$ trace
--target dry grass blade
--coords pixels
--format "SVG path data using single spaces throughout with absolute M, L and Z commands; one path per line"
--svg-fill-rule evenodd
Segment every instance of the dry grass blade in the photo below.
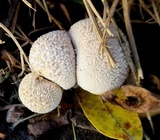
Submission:
M 26 0 L 22 0 L 27 6 L 35 11 L 37 10 L 35 9 L 34 9 L 30 3 Z
M 151 0 L 151 2 L 154 12 L 155 16 L 157 20 L 156 20 L 159 25 L 160 25 L 160 17 L 156 4 L 154 0 Z M 158 6 L 158 8 L 159 8 L 159 7 Z
M 116 11 L 117 3 L 118 5 L 119 0 L 114 0 L 112 5 L 108 14 L 108 18 L 106 20 L 106 26 L 108 27 L 113 16 L 115 11 Z
M 18 3 L 15 13 L 13 19 L 11 27 L 11 32 L 14 33 L 17 21 L 18 17 L 18 15 L 20 7 L 20 3 Z
M 19 39 L 25 41 L 21 46 L 22 47 L 28 44 L 29 44 L 29 43 L 32 44 L 33 42 L 28 38 L 28 36 L 25 34 L 19 26 L 16 26 L 19 31 L 19 32 L 15 31 L 15 34 L 18 35 L 20 38 Z M 20 32 L 20 33 L 19 33 Z
M 12 66 L 13 67 L 16 66 L 17 63 L 20 64 L 19 61 L 18 61 L 14 58 L 12 54 L 3 49 L 1 52 L 2 54 L 1 58 L 6 61 L 8 67 L 10 72 L 14 71 L 13 70 Z
M 106 13 L 108 5 L 106 1 L 107 0 L 102 0 L 103 8 L 103 21 L 106 21 L 107 15 L 107 11 Z
M 101 43 L 102 33 L 99 27 L 94 14 L 89 5 L 87 1 L 85 0 L 83 0 L 85 6 L 90 19 L 91 19 L 91 21 L 93 25 L 94 29 L 95 28 L 97 35 L 97 36 L 98 39 Z
M 159 20 L 158 12 L 156 6 L 155 8 L 155 3 L 153 2 L 154 0 L 152 2 L 153 9 L 155 13 L 155 16 L 149 8 L 148 8 L 143 0 L 139 0 L 140 4 L 147 13 L 160 25 Z M 158 15 L 158 19 L 156 18 Z
M 9 29 L 5 27 L 2 23 L 0 23 L 0 27 L 10 36 L 18 48 L 20 52 L 21 66 L 22 70 L 20 74 L 18 75 L 21 76 L 22 76 L 25 70 L 25 69 L 24 58 L 26 62 L 29 66 L 31 69 L 31 66 L 30 65 L 27 57 L 20 45 L 14 36 L 9 30 Z
M 61 9 L 64 13 L 64 14 L 71 25 L 71 20 L 70 16 L 66 7 L 63 3 L 60 3 L 60 7 Z
M 33 18 L 32 25 L 35 31 L 36 28 L 36 24 L 35 26 L 36 20 L 35 19 L 36 15 L 36 11 L 34 11 L 33 14 Z M 36 2 L 34 0 L 34 7 L 36 10 Z
M 137 72 L 137 76 L 136 81 L 135 81 L 137 85 L 140 85 L 140 80 L 143 79 L 143 73 L 140 63 L 137 50 L 136 47 L 135 41 L 132 30 L 130 19 L 130 12 L 128 2 L 127 0 L 122 0 L 123 11 L 125 24 L 127 33 L 128 35 L 129 40 L 132 52 L 133 52 L 134 64 L 135 62 Z
M 126 40 L 124 37 L 124 35 L 122 35 L 122 33 L 119 29 L 114 20 L 112 21 L 118 32 L 117 35 L 118 35 L 118 39 L 120 43 L 125 56 L 127 60 L 129 66 L 133 75 L 134 81 L 136 81 L 137 77 L 135 70 L 135 67 L 133 62 L 130 56 L 131 55 L 127 53 L 126 50 L 128 49 L 126 45 L 125 46 Z
M 48 17 L 50 24 L 52 20 L 51 19 L 50 14 L 48 8 L 48 7 L 45 0 L 43 0 L 43 3 L 46 10 L 46 12 L 48 16 Z
M 35 29 L 28 33 L 30 34 L 27 35 L 30 35 L 36 32 L 41 31 L 47 29 L 52 29 L 52 27 L 42 27 L 44 28 L 36 29 Z
M 110 33 L 108 30 L 110 29 L 106 28 L 104 27 L 106 27 L 103 20 L 102 19 L 95 8 L 94 7 L 90 0 L 83 0 L 85 6 L 90 19 L 91 19 L 91 21 L 93 25 L 94 29 L 95 28 L 97 35 L 97 37 L 99 41 L 101 44 L 100 48 L 100 52 L 106 57 L 107 64 L 112 67 L 116 66 L 115 65 L 115 62 L 110 52 L 105 44 L 106 34 L 109 32 Z M 102 22 L 103 27 L 105 28 L 105 31 L 102 33 L 100 28 L 97 22 L 95 15 L 96 15 L 99 21 Z
M 91 9 L 94 13 L 100 22 L 103 26 L 104 28 L 105 26 L 105 24 L 103 20 L 99 14 L 90 0 L 86 0 L 86 1 L 90 7 Z
M 59 21 L 54 18 L 50 13 L 49 15 L 50 17 L 57 26 L 62 30 L 64 29 L 61 25 Z M 38 5 L 46 12 L 47 12 L 40 0 L 35 0 Z

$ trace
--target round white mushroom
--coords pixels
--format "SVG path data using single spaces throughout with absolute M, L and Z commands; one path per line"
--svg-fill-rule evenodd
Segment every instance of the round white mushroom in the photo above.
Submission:
M 38 113 L 47 113 L 55 109 L 59 104 L 61 100 L 62 96 L 62 89 L 56 84 L 41 77 L 37 76 L 33 73 L 29 73 L 23 78 L 19 86 L 19 95 L 20 99 L 24 105 L 25 106 L 32 111 Z
M 71 41 L 69 36 L 67 32 L 63 30 L 58 30 L 56 31 L 52 31 L 41 36 L 33 43 L 31 49 L 30 48 L 29 60 L 31 65 L 35 72 L 40 75 L 56 83 L 64 89 L 68 89 L 74 86 L 76 82 L 75 69 L 75 55 Z
M 110 51 L 112 56 L 117 64 L 113 67 L 109 66 L 106 61 L 106 57 L 101 53 L 100 52 L 100 47 L 101 45 L 97 38 L 97 35 L 94 28 L 93 27 L 90 19 L 85 19 L 79 21 L 71 26 L 69 33 L 77 54 L 77 66 L 76 70 L 77 74 L 77 84 L 85 90 L 90 92 L 94 94 L 101 94 L 105 92 L 116 88 L 122 85 L 125 80 L 127 77 L 129 68 L 127 62 L 126 57 L 125 57 L 118 39 L 116 30 L 112 24 L 111 23 L 109 28 L 114 37 L 110 37 L 106 39 L 106 45 Z M 126 40 L 126 45 L 128 45 L 128 43 Z M 128 48 L 128 53 L 130 53 L 129 50 Z M 103 28 L 100 29 L 103 30 Z

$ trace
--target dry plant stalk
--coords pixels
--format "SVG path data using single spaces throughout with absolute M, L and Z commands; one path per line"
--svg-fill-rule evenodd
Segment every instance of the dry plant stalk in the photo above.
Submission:
M 35 12 L 34 10 L 33 15 L 32 25 L 35 31 L 36 27 L 36 24 L 35 26 L 36 22 L 35 20 L 36 18 L 36 10 Z M 34 8 L 36 9 L 37 8 L 36 3 L 34 0 Z
M 108 64 L 112 67 L 116 66 L 115 65 L 115 62 L 110 52 L 105 44 L 106 35 L 112 35 L 109 30 L 107 26 L 106 25 L 105 21 L 103 21 L 103 20 L 99 14 L 90 0 L 83 0 L 85 6 L 90 19 L 91 19 L 91 21 L 93 25 L 94 29 L 95 28 L 97 35 L 97 37 L 100 43 L 101 43 L 101 48 L 100 46 L 101 53 L 102 53 L 106 56 L 107 64 Z M 98 18 L 98 19 L 104 28 L 105 29 L 103 33 L 102 33 L 100 28 L 97 22 L 96 18 Z
M 63 30 L 63 28 L 59 22 L 59 21 L 55 19 L 52 15 L 48 13 L 49 19 L 51 19 L 59 28 L 59 29 Z M 35 0 L 38 5 L 46 12 L 47 12 L 46 8 L 44 7 L 40 0 Z
M 30 3 L 26 0 L 22 0 L 27 6 L 35 11 L 37 10 L 35 9 L 34 9 Z
M 32 44 L 33 42 L 28 37 L 22 30 L 19 26 L 16 26 L 19 31 L 19 32 L 15 30 L 15 34 L 18 35 L 20 38 L 19 39 L 24 41 L 26 41 L 21 45 L 22 48 L 24 46 L 28 44 Z M 20 32 L 20 33 L 19 33 Z M 17 38 L 17 37 L 16 38 Z
M 110 9 L 110 12 L 108 8 L 105 10 L 108 10 L 108 18 L 106 20 L 106 26 L 108 27 L 111 21 L 115 11 L 116 11 L 116 7 L 119 1 L 120 0 L 114 0 L 112 5 Z M 104 5 L 106 5 L 105 2 Z
M 2 57 L 3 61 L 4 59 L 8 67 L 10 72 L 14 71 L 13 70 L 12 66 L 19 68 L 22 68 L 19 66 L 20 64 L 20 62 L 13 57 L 11 53 L 7 52 L 4 48 L 1 52 L 2 54 L 1 59 Z M 18 62 L 18 65 L 15 65 L 17 64 Z
M 49 22 L 51 23 L 52 20 L 50 16 L 50 11 L 49 13 L 48 7 L 45 0 L 43 0 L 43 3 L 46 10 L 46 14 L 47 12 Z
M 24 58 L 26 62 L 31 69 L 31 66 L 30 65 L 27 57 L 20 45 L 14 36 L 8 28 L 0 22 L 0 26 L 12 39 L 18 48 L 20 52 L 21 66 L 22 70 L 20 74 L 18 75 L 21 76 L 22 76 L 25 70 L 25 69 Z
M 127 0 L 122 0 L 123 12 L 124 16 L 124 20 L 126 28 L 126 29 L 128 36 L 131 48 L 131 49 L 133 53 L 134 62 L 136 67 L 137 72 L 135 81 L 136 83 L 136 85 L 140 85 L 140 80 L 143 79 L 143 73 L 139 59 L 138 54 L 136 47 L 135 39 L 134 38 L 132 29 L 130 19 L 130 9 L 129 4 Z
M 63 3 L 60 3 L 60 7 L 68 21 L 69 21 L 70 24 L 72 24 L 70 16 L 66 7 Z
M 151 0 L 151 5 L 153 9 L 154 13 L 150 10 L 143 0 L 139 0 L 141 7 L 154 19 L 160 26 L 160 16 L 158 10 L 159 6 L 158 8 L 159 4 L 157 7 L 156 4 L 155 2 L 157 1 Z
M 16 10 L 14 14 L 13 20 L 11 24 L 11 33 L 14 33 L 17 21 L 18 17 L 18 15 L 20 7 L 20 1 L 17 6 Z
M 157 8 L 160 8 L 156 6 L 156 4 L 154 0 L 151 1 L 151 2 L 154 12 L 155 16 L 157 20 L 156 20 L 159 25 L 160 25 L 160 16 Z

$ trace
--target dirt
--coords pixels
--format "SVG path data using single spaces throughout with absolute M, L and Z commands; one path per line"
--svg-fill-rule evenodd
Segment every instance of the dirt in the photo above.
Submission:
M 0 60 L 0 139 L 5 140 L 70 140 L 74 139 L 74 128 L 77 140 L 108 140 L 111 138 L 108 138 L 96 131 L 84 115 L 81 109 L 77 108 L 74 96 L 74 88 L 65 92 L 63 99 L 64 103 L 61 105 L 60 112 L 62 117 L 57 119 L 57 110 L 47 114 L 36 117 L 35 120 L 29 119 L 24 121 L 13 128 L 13 125 L 16 121 L 34 114 L 26 108 L 23 107 L 18 97 L 18 87 L 20 82 L 24 75 L 20 77 L 17 76 L 21 71 L 20 54 L 11 38 L 7 37 L 4 31 L 0 27 L 0 39 L 5 41 L 5 43 L 0 44 L 1 59 Z M 144 19 L 141 18 L 138 6 L 135 6 L 131 13 L 131 19 L 135 19 L 142 22 L 132 22 L 132 27 L 142 68 L 144 73 L 144 78 L 141 82 L 143 87 L 159 95 L 160 91 L 159 79 L 160 77 L 159 56 L 159 50 L 158 46 L 159 42 L 160 30 L 158 23 L 145 23 L 146 20 L 152 18 L 142 9 Z M 30 9 L 26 4 L 21 1 L 15 0 L 12 1 L 0 0 L 0 20 L 9 30 L 14 29 L 20 33 L 24 33 L 27 37 L 18 36 L 15 31 L 14 34 L 21 45 L 27 41 L 29 41 L 23 47 L 24 52 L 28 55 L 31 45 L 36 38 L 49 31 L 60 29 L 53 21 L 50 23 L 47 15 L 41 7 L 37 3 L 36 10 L 37 10 L 35 20 L 36 31 L 34 30 L 33 23 L 33 18 L 34 10 Z M 47 3 L 49 7 L 50 13 L 54 17 L 60 22 L 63 29 L 68 30 L 72 24 L 81 19 L 85 18 L 85 9 L 81 2 L 83 1 L 69 0 L 60 0 L 62 1 L 54 0 L 55 1 L 48 0 Z M 160 131 L 160 115 L 158 114 L 152 117 L 152 119 L 154 126 L 154 134 L 148 120 L 145 118 L 141 119 L 144 132 L 152 139 L 156 140 L 160 139 L 159 129 Z M 126 35 L 125 26 L 122 15 L 115 13 L 115 18 L 119 26 Z M 102 13 L 102 5 L 95 0 L 93 2 L 100 13 Z M 154 75 L 158 80 L 154 82 L 150 75 Z M 16 27 L 13 23 L 17 16 Z M 31 4 L 34 5 L 34 1 L 30 0 Z M 11 64 L 9 59 L 14 60 Z M 35 130 L 42 127 L 42 130 Z M 11 112 L 10 116 L 8 115 L 10 110 Z M 67 19 L 67 11 L 69 15 Z M 15 15 L 16 11 L 19 14 Z M 17 59 L 19 63 L 15 61 Z M 25 71 L 26 74 L 29 71 Z M 135 0 L 135 5 L 137 4 Z

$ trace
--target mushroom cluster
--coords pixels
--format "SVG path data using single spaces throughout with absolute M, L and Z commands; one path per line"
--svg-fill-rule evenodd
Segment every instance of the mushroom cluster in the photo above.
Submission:
M 20 99 L 24 105 L 32 111 L 38 113 L 46 113 L 51 111 L 57 107 L 61 101 L 63 88 L 65 90 L 66 90 L 74 86 L 76 82 L 75 69 L 75 55 L 73 47 L 69 36 L 67 32 L 68 31 L 59 30 L 55 31 L 52 31 L 41 36 L 32 44 L 29 55 L 29 61 L 33 72 L 25 76 L 22 80 L 19 87 L 19 95 Z
M 114 67 L 107 65 L 106 59 L 104 55 L 99 52 L 101 44 L 98 40 L 94 29 L 90 19 L 83 19 L 72 25 L 69 31 L 58 30 L 47 33 L 39 37 L 32 45 L 29 56 L 29 61 L 32 68 L 32 72 L 24 77 L 21 82 L 19 88 L 19 96 L 23 104 L 31 110 L 31 111 L 39 113 L 46 113 L 51 111 L 57 107 L 61 101 L 63 89 L 66 90 L 71 88 L 77 83 L 80 87 L 89 92 L 95 94 L 102 94 L 107 91 L 114 89 L 122 85 L 128 75 L 128 71 L 129 69 L 127 61 L 119 42 L 118 37 L 116 30 L 112 24 L 108 27 L 114 36 L 107 38 L 105 44 L 108 48 L 110 52 L 116 63 Z M 129 43 L 125 40 L 127 47 Z M 130 53 L 128 46 L 127 52 Z M 102 27 L 101 30 L 105 30 Z

